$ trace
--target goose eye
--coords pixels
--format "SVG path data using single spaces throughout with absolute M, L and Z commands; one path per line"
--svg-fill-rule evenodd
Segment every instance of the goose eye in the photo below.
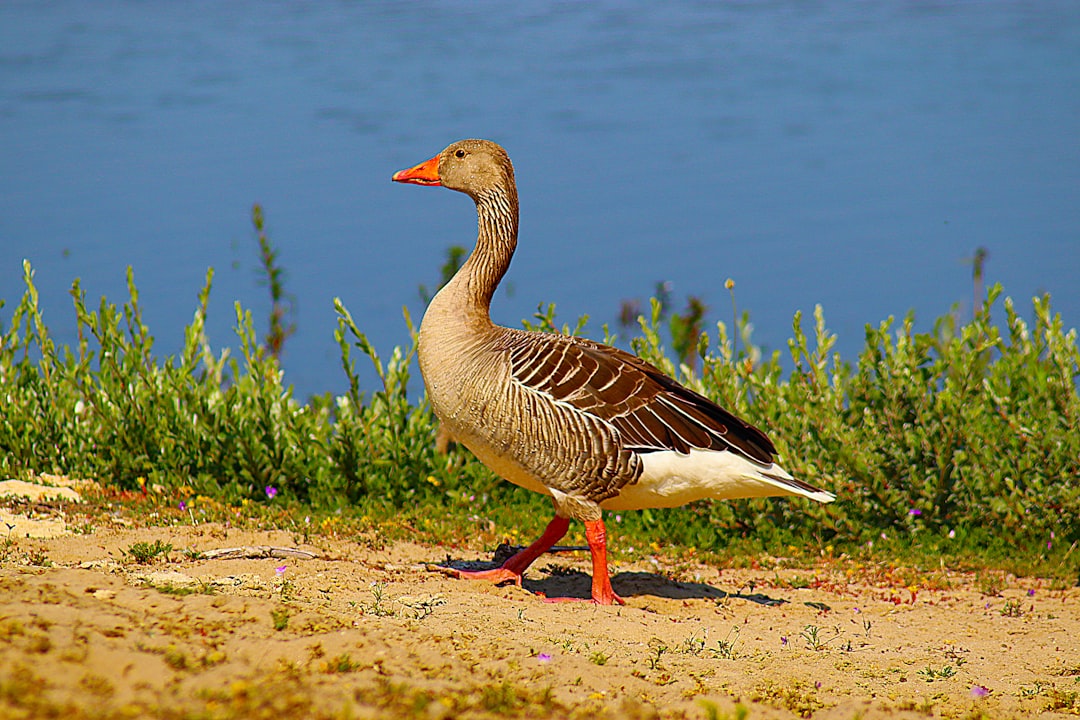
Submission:
M 459 149 L 454 152 L 455 156 L 456 157 L 460 159 L 465 157 L 466 153 L 463 149 Z

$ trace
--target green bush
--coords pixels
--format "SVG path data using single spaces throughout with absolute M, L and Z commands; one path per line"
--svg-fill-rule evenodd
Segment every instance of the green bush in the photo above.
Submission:
M 1030 325 L 1006 298 L 1001 327 L 991 319 L 1002 290 L 994 286 L 976 317 L 967 324 L 945 315 L 926 333 L 915 332 L 913 315 L 867 327 L 865 346 L 854 365 L 840 360 L 819 306 L 809 338 L 797 313 L 789 348 L 794 370 L 785 374 L 779 350 L 766 357 L 751 341 L 745 313 L 732 330 L 719 322 L 715 344 L 703 333 L 696 344 L 700 372 L 672 361 L 662 344 L 661 304 L 656 300 L 632 344 L 638 354 L 766 430 L 778 445 L 782 462 L 793 474 L 836 493 L 834 504 L 766 500 L 695 504 L 687 508 L 628 513 L 624 527 L 700 548 L 714 548 L 741 536 L 779 541 L 800 538 L 854 544 L 876 539 L 883 533 L 915 538 L 959 534 L 961 538 L 1000 538 L 1003 546 L 1045 546 L 1053 533 L 1060 548 L 1080 541 L 1080 400 L 1076 389 L 1080 363 L 1075 330 L 1066 332 L 1047 297 L 1035 298 Z M 250 312 L 235 306 L 239 356 L 210 349 L 204 330 L 213 274 L 209 271 L 180 355 L 160 358 L 153 354 L 154 338 L 142 321 L 136 285 L 128 269 L 129 300 L 119 308 L 104 299 L 91 311 L 77 281 L 72 288 L 78 341 L 75 347 L 55 345 L 41 315 L 29 263 L 24 265 L 25 292 L 6 325 L 0 315 L 0 473 L 51 472 L 92 478 L 130 490 L 149 480 L 170 489 L 185 485 L 212 497 L 270 502 L 270 487 L 294 501 L 329 510 L 356 506 L 411 509 L 424 505 L 543 517 L 544 500 L 496 479 L 467 452 L 437 453 L 433 440 L 438 426 L 425 399 L 409 400 L 408 387 L 417 334 L 406 314 L 411 343 L 395 348 L 385 363 L 338 300 L 335 336 L 350 389 L 341 397 L 320 396 L 303 403 L 294 398 L 275 356 L 257 338 Z M 355 350 L 372 361 L 382 386 L 369 393 L 360 391 Z M 554 330 L 553 308 L 537 313 L 535 327 Z

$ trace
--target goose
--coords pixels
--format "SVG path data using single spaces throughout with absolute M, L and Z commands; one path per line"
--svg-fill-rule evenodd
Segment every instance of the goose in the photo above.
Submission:
M 800 495 L 824 503 L 835 499 L 833 494 L 794 478 L 775 462 L 776 448 L 764 433 L 631 353 L 580 337 L 507 328 L 494 324 L 489 313 L 492 296 L 510 264 L 518 240 L 519 208 L 513 166 L 505 149 L 490 140 L 468 139 L 453 143 L 435 157 L 391 176 L 396 182 L 453 189 L 472 197 L 479 218 L 475 248 L 458 271 L 430 302 L 419 330 L 418 360 L 431 407 L 448 433 L 503 479 L 551 497 L 555 514 L 540 538 L 492 570 L 454 572 L 458 577 L 521 585 L 523 572 L 567 533 L 571 519 L 583 522 L 592 561 L 591 602 L 602 605 L 625 604 L 612 588 L 607 562 L 606 531 L 601 511 L 674 507 L 698 500 Z M 544 598 L 552 602 L 586 598 Z

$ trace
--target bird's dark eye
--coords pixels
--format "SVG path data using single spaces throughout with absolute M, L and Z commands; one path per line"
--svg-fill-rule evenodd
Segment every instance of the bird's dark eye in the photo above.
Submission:
M 455 157 L 459 158 L 464 158 L 466 154 L 466 153 L 463 149 L 459 149 L 455 151 Z

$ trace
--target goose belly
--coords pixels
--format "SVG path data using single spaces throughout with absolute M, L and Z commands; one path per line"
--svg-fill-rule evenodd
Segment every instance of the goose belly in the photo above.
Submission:
M 526 489 L 543 494 L 552 495 L 551 490 L 523 465 L 508 455 L 505 451 L 501 451 L 477 436 L 455 431 L 455 437 L 464 445 L 487 467 L 497 475 L 506 480 Z
M 761 474 L 765 472 L 787 478 L 787 473 L 777 465 L 763 466 L 752 462 L 731 451 L 693 450 L 686 454 L 669 451 L 644 453 L 639 456 L 643 470 L 637 482 L 623 487 L 618 495 L 601 503 L 602 508 L 608 510 L 628 510 L 650 508 L 676 507 L 701 499 L 724 499 L 749 498 L 799 494 L 798 492 Z

